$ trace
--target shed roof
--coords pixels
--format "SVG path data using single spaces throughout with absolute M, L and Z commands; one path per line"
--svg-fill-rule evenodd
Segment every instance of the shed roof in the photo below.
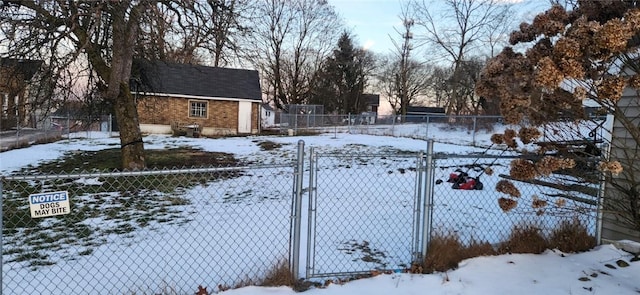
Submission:
M 42 65 L 44 61 L 38 60 L 17 59 L 11 58 L 0 58 L 0 68 L 12 69 L 17 72 L 13 74 L 19 75 L 17 74 L 23 75 L 24 80 L 28 81 L 32 79 L 32 78 Z
M 441 107 L 435 107 L 415 106 L 408 106 L 407 109 L 407 114 L 443 114 L 445 113 L 445 109 Z
M 379 102 L 380 96 L 379 94 L 363 94 L 363 97 L 366 105 L 379 106 Z
M 180 64 L 161 61 L 155 61 L 135 60 L 132 70 L 132 91 L 141 92 L 205 97 L 249 99 L 258 101 L 262 101 L 258 71 L 253 70 L 213 67 L 189 64 Z

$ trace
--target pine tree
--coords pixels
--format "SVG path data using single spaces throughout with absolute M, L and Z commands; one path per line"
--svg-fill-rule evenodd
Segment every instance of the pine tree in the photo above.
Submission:
M 326 59 L 320 72 L 317 76 L 315 80 L 310 102 L 325 105 L 325 111 L 331 113 L 335 112 L 344 114 L 349 113 L 355 114 L 363 111 L 365 107 L 364 102 L 362 99 L 367 80 L 367 75 L 371 68 L 372 60 L 371 56 L 365 51 L 354 47 L 351 36 L 345 32 L 341 36 L 335 49 L 332 56 Z

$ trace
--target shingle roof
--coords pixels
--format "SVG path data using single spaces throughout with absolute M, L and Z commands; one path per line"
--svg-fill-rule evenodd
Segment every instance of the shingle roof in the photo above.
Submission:
M 192 96 L 247 99 L 261 101 L 261 92 L 258 71 L 252 70 L 212 67 L 198 65 L 169 63 L 161 61 L 152 62 L 140 60 L 135 60 L 132 70 L 132 91 L 136 91 L 136 82 L 138 86 L 137 92 L 186 95 Z
M 434 107 L 414 106 L 408 106 L 407 109 L 407 114 L 443 114 L 445 113 L 445 109 L 441 107 Z
M 375 106 L 379 106 L 379 94 L 363 94 L 363 99 L 364 97 L 365 104 Z
M 272 111 L 274 110 L 272 106 L 267 103 L 263 103 L 261 104 L 262 108 L 263 108 L 268 111 Z
M 22 74 L 25 81 L 31 80 L 31 79 L 40 68 L 43 62 L 44 61 L 38 60 L 15 59 L 11 58 L 0 58 L 0 68 L 12 68 L 18 72 L 17 74 Z

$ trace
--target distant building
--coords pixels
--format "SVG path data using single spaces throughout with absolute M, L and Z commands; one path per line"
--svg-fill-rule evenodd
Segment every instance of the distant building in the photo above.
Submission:
M 30 91 L 31 81 L 41 67 L 43 62 L 38 60 L 28 60 L 20 59 L 0 58 L 0 86 L 1 122 L 0 126 L 2 130 L 23 127 L 36 127 L 36 121 L 34 117 L 37 112 L 37 104 L 31 103 Z
M 200 135 L 256 134 L 260 131 L 262 98 L 258 71 L 252 70 L 212 67 L 188 64 L 180 64 L 157 61 L 152 62 L 139 60 L 134 63 L 132 71 L 132 79 L 130 87 L 136 98 L 141 131 L 145 133 L 171 133 L 178 129 L 186 128 Z
M 407 115 L 426 115 L 431 114 L 444 115 L 446 110 L 442 107 L 435 107 L 415 106 L 408 106 L 407 109 Z
M 373 113 L 377 114 L 380 102 L 380 95 L 378 94 L 363 94 L 364 103 L 365 107 L 365 112 Z
M 266 103 L 262 103 L 261 106 L 261 124 L 263 128 L 269 128 L 275 126 L 275 118 L 276 114 L 274 109 L 270 105 Z
M 405 122 L 446 122 L 447 120 L 444 107 L 436 107 L 414 106 L 408 106 L 406 114 Z
M 380 98 L 379 94 L 363 94 L 363 99 L 364 103 L 365 111 L 352 119 L 356 122 L 353 123 L 362 124 L 375 124 L 377 119 Z

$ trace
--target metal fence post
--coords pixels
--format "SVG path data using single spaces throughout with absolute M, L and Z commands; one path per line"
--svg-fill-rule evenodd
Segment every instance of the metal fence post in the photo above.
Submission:
M 426 167 L 425 168 L 425 199 L 423 205 L 424 206 L 423 213 L 423 223 L 422 228 L 423 232 L 422 243 L 423 243 L 422 254 L 423 259 L 427 256 L 428 245 L 430 241 L 432 225 L 433 213 L 432 211 L 433 207 L 432 205 L 433 201 L 433 190 L 434 192 L 433 183 L 434 176 L 433 167 L 433 150 L 434 140 L 430 138 L 427 142 Z
M 419 263 L 419 261 L 423 260 L 421 243 L 422 233 L 421 223 L 422 221 L 422 208 L 421 208 L 425 199 L 423 192 L 423 176 L 425 171 L 425 167 L 424 163 L 425 159 L 424 155 L 421 151 L 418 157 L 417 167 L 416 186 L 416 196 L 414 202 L 415 209 L 414 216 L 414 241 L 413 249 L 414 253 L 412 258 L 414 263 Z
M 429 138 L 429 129 L 430 119 L 430 115 L 427 115 L 426 120 L 426 130 L 425 139 L 428 140 Z
M 599 190 L 597 200 L 596 225 L 595 233 L 596 241 L 597 246 L 602 244 L 603 213 L 603 200 L 605 196 L 606 188 L 606 178 L 604 173 L 600 173 Z M 610 144 L 604 143 L 600 149 L 605 151 L 604 156 L 600 158 L 604 160 L 608 160 L 610 151 Z
M 477 115 L 474 115 L 473 120 L 473 132 L 472 145 L 476 146 L 476 141 L 477 123 Z
M 314 194 L 316 191 L 316 156 L 315 152 L 314 147 L 310 147 L 309 152 L 309 194 L 307 210 L 308 211 L 307 222 L 307 238 L 306 267 L 305 274 L 307 279 L 312 275 L 313 263 L 312 258 L 315 253 L 314 243 L 315 215 L 315 207 L 316 197 Z
M 303 173 L 304 171 L 304 146 L 305 144 L 303 140 L 298 140 L 297 163 L 294 174 L 294 210 L 292 218 L 293 226 L 293 247 L 291 255 L 292 260 L 291 265 L 291 270 L 296 281 L 299 277 L 300 257 L 301 222 L 302 200 Z
M 108 123 L 108 136 L 111 137 L 112 137 L 112 133 L 113 129 L 112 130 L 113 122 L 112 114 L 109 114 Z

